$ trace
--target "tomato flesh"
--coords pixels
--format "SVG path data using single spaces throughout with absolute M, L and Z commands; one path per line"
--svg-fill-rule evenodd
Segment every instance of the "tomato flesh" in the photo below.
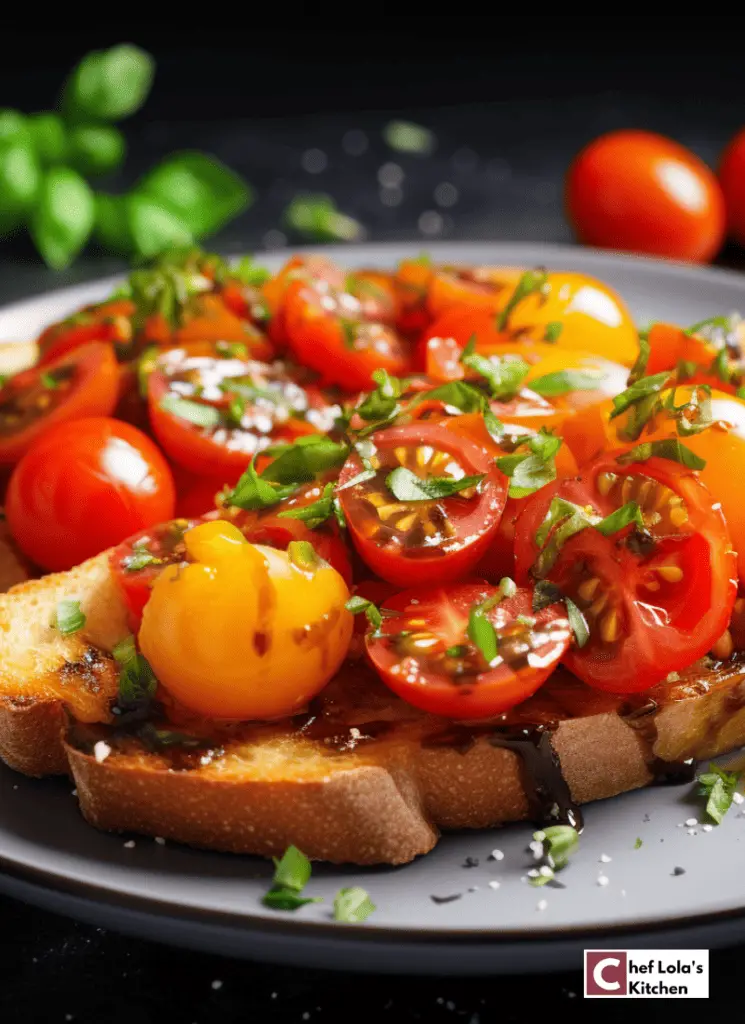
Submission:
M 647 689 L 706 654 L 725 631 L 736 596 L 737 580 L 736 558 L 721 510 L 694 474 L 675 463 L 657 457 L 638 464 L 621 464 L 610 454 L 584 468 L 580 476 L 559 481 L 538 491 L 528 502 L 515 527 L 516 577 L 521 583 L 538 577 L 552 582 L 581 609 L 591 630 L 587 646 L 572 648 L 565 657 L 566 665 L 584 682 L 610 692 L 633 692 Z M 554 521 L 547 533 L 547 518 L 556 496 L 604 518 L 630 502 L 636 502 L 644 519 L 643 531 L 629 525 L 607 536 L 590 526 L 567 537 L 565 512 Z
M 127 299 L 108 301 L 98 305 L 87 307 L 66 320 L 52 325 L 45 329 L 38 338 L 39 354 L 39 364 L 43 365 L 83 345 L 93 342 L 105 342 L 113 346 L 116 354 L 122 354 L 128 350 L 133 337 L 132 318 L 136 310 L 134 303 Z
M 474 567 L 487 548 L 498 527 L 506 496 L 506 481 L 486 452 L 467 438 L 458 436 L 436 423 L 418 423 L 404 427 L 395 427 L 376 433 L 372 439 L 375 450 L 369 461 L 371 478 L 352 483 L 366 469 L 359 454 L 350 455 L 339 476 L 338 497 L 344 511 L 353 541 L 362 558 L 371 570 L 390 583 L 405 585 L 413 580 L 437 582 L 462 578 Z M 477 475 L 484 476 L 480 483 L 456 494 L 436 500 L 399 501 L 390 490 L 386 481 L 393 470 L 402 467 L 422 479 L 441 477 L 456 479 Z
M 571 631 L 563 608 L 558 605 L 533 613 L 531 588 L 520 589 L 511 597 L 502 599 L 484 614 L 498 635 L 498 656 L 488 664 L 480 648 L 470 639 L 467 632 L 470 610 L 476 606 L 495 599 L 500 590 L 480 580 L 444 587 L 418 587 L 396 595 L 382 604 L 383 620 L 380 632 L 368 633 L 366 641 L 368 655 L 384 683 L 407 702 L 427 712 L 458 719 L 480 719 L 498 716 L 532 695 L 548 677 L 570 645 Z

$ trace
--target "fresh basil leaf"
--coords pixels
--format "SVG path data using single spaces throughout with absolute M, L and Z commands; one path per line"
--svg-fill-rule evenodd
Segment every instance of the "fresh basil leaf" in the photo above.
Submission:
M 174 730 L 157 728 L 152 722 L 144 722 L 137 730 L 137 736 L 150 751 L 157 752 L 165 748 L 182 747 L 188 749 L 194 749 L 205 748 L 209 746 L 209 741 L 204 738 Z
M 87 125 L 74 126 L 69 132 L 69 162 L 74 168 L 87 177 L 93 177 L 109 173 L 117 169 L 123 163 L 126 152 L 126 142 L 122 133 L 112 125 Z
M 397 500 L 403 502 L 429 501 L 443 499 L 473 487 L 478 486 L 484 478 L 484 474 L 464 477 L 458 480 L 448 477 L 437 477 L 421 478 L 405 467 L 399 466 L 386 476 L 386 485 Z
M 309 529 L 314 529 L 328 520 L 335 513 L 334 485 L 330 483 L 325 486 L 321 497 L 313 503 L 297 508 L 288 509 L 278 513 L 278 517 L 292 518 L 304 522 Z
M 525 436 L 517 439 L 518 446 L 525 446 L 530 450 L 499 457 L 495 461 L 497 466 L 510 480 L 509 497 L 519 499 L 531 494 L 556 479 L 555 456 L 562 444 L 562 439 L 542 429 L 538 434 Z
M 555 495 L 546 515 L 536 534 L 536 543 L 541 550 L 532 570 L 534 577 L 538 579 L 545 577 L 553 566 L 564 544 L 573 536 L 597 522 L 601 518 L 597 516 L 590 517 L 585 509 Z
M 564 597 L 564 602 L 566 607 L 569 624 L 573 632 L 576 644 L 579 648 L 583 648 L 590 639 L 590 630 L 587 620 L 582 612 L 574 602 L 569 597 Z
M 153 258 L 173 249 L 182 249 L 193 245 L 194 237 L 188 226 L 179 215 L 158 200 L 149 195 L 133 192 L 127 198 L 126 206 L 128 222 L 136 253 L 141 257 L 147 259 Z
M 310 542 L 306 541 L 291 541 L 288 545 L 287 552 L 290 563 L 302 572 L 313 575 L 321 565 L 321 560 Z
M 486 612 L 492 608 L 501 598 L 501 594 L 495 598 L 491 598 L 486 601 L 473 606 L 470 610 L 467 629 L 467 636 L 481 653 L 488 666 L 497 658 L 499 650 L 499 639 L 495 628 L 486 616 Z
M 529 364 L 520 358 L 507 356 L 503 357 L 486 357 L 474 352 L 470 352 L 466 349 L 461 357 L 461 363 L 484 378 L 488 385 L 491 397 L 498 400 L 508 400 L 518 393 L 526 376 L 530 370 Z
M 96 192 L 93 235 L 102 247 L 113 253 L 124 256 L 128 256 L 134 253 L 137 247 L 130 227 L 129 210 L 129 197 Z
M 648 332 L 639 332 L 639 354 L 630 371 L 627 383 L 629 387 L 645 377 L 647 367 L 651 353 L 651 348 L 648 336 Z
M 358 595 L 349 598 L 344 607 L 353 615 L 364 613 L 370 625 L 376 631 L 380 629 L 382 622 L 382 616 L 380 611 L 374 603 Z
M 118 693 L 118 707 L 123 711 L 131 710 L 149 704 L 154 697 L 157 689 L 157 680 L 149 663 L 141 653 L 136 653 L 121 664 Z
M 38 156 L 27 134 L 10 135 L 0 138 L 0 237 L 10 234 L 24 223 L 37 200 L 42 180 L 42 174 Z
M 361 887 L 341 888 L 334 899 L 334 919 L 341 922 L 352 923 L 360 923 L 367 919 L 376 909 L 375 905 L 371 900 L 369 894 Z
M 312 870 L 310 860 L 296 847 L 291 845 L 286 850 L 281 859 L 274 858 L 275 870 L 273 879 L 274 885 L 298 892 L 302 891 L 310 879 Z
M 94 201 L 93 194 L 86 182 L 77 172 L 65 167 L 53 167 L 47 172 L 42 181 L 36 205 L 32 212 L 29 227 L 34 243 L 47 265 L 54 269 L 63 269 L 71 263 L 88 240 L 94 224 Z
M 626 409 L 652 396 L 658 395 L 668 384 L 672 375 L 670 371 L 665 371 L 654 375 L 640 378 L 633 383 L 623 392 L 612 399 L 614 408 L 610 415 L 610 419 L 615 418 L 623 413 Z
M 717 315 L 698 322 L 685 329 L 684 332 L 687 336 L 702 335 L 710 338 L 713 332 L 723 332 L 728 333 L 731 328 L 731 321 L 729 316 Z
M 706 812 L 712 820 L 719 824 L 730 807 L 741 776 L 739 772 L 731 773 L 723 770 L 714 764 L 710 764 L 709 771 L 697 777 L 699 785 L 699 794 L 707 797 Z
M 357 220 L 340 212 L 331 198 L 326 195 L 306 195 L 295 196 L 283 213 L 283 222 L 287 228 L 306 238 L 317 241 L 353 241 L 364 237 L 364 229 Z
M 543 341 L 547 343 L 555 343 L 560 337 L 563 331 L 564 326 L 563 322 L 558 321 L 554 321 L 546 324 Z
M 312 481 L 319 474 L 341 466 L 349 455 L 349 446 L 344 443 L 338 443 L 323 435 L 307 435 L 299 438 L 291 445 L 275 446 L 267 450 L 267 454 L 277 455 L 262 473 L 262 477 L 266 480 L 282 484 L 296 484 Z
M 140 48 L 129 44 L 122 44 L 107 50 L 94 51 L 86 55 L 73 70 L 64 87 L 62 99 L 62 104 L 68 118 L 79 121 L 116 121 L 131 115 L 143 104 L 151 88 L 154 72 L 154 62 L 152 57 Z
M 535 294 L 545 295 L 548 289 L 548 274 L 545 268 L 538 268 L 525 272 L 518 281 L 514 290 L 503 310 L 498 315 L 496 321 L 497 330 L 504 331 L 508 325 L 510 316 L 521 302 L 528 297 Z
M 729 384 L 733 375 L 733 370 L 730 366 L 728 349 L 722 347 L 712 361 L 709 370 L 716 377 L 725 384 Z
M 675 417 L 677 433 L 682 437 L 693 436 L 711 427 L 714 423 L 711 400 L 711 388 L 707 385 L 700 385 L 692 387 L 688 401 L 679 406 L 675 405 L 676 390 L 674 388 L 663 404 L 666 409 Z
M 171 155 L 146 174 L 136 187 L 139 193 L 147 196 L 176 216 L 196 239 L 213 233 L 247 207 L 253 199 L 253 193 L 245 181 L 217 159 L 198 152 L 187 151 Z
M 422 402 L 435 401 L 441 401 L 444 405 L 452 407 L 463 413 L 474 413 L 481 412 L 488 407 L 488 401 L 485 395 L 474 386 L 463 381 L 455 381 L 441 385 L 430 390 L 421 392 L 412 399 L 410 406 L 414 407 Z
M 539 377 L 527 382 L 527 388 L 545 397 L 555 397 L 580 390 L 597 390 L 600 386 L 606 375 L 598 371 L 583 371 L 567 369 L 558 371 Z
M 634 844 L 634 848 L 635 850 L 639 849 L 643 846 L 643 842 L 641 838 L 637 837 Z
M 137 655 L 135 639 L 131 633 L 116 644 L 112 650 L 112 655 L 117 663 L 121 666 L 125 664 Z
M 645 442 L 617 457 L 617 461 L 622 464 L 626 464 L 645 461 L 652 457 L 657 457 L 674 461 L 690 469 L 699 470 L 705 468 L 706 462 L 675 438 L 667 438 L 657 441 Z
M 400 409 L 399 400 L 405 387 L 405 382 L 390 376 L 384 369 L 377 369 L 372 376 L 377 387 L 367 395 L 362 403 L 353 410 L 364 420 L 370 422 L 388 421 Z
M 198 427 L 209 430 L 216 428 L 221 423 L 221 417 L 217 408 L 180 397 L 172 393 L 168 393 L 160 400 L 160 408 Z
M 598 522 L 594 523 L 594 528 L 606 537 L 614 534 L 632 524 L 636 525 L 639 529 L 644 530 L 645 526 L 640 507 L 635 501 L 630 501 L 625 504 Z
M 574 826 L 566 825 L 556 825 L 546 827 L 534 833 L 533 839 L 544 844 L 544 854 L 549 866 L 556 870 L 560 870 L 566 866 L 570 857 L 579 848 L 579 834 Z
M 255 455 L 238 481 L 233 491 L 224 498 L 225 504 L 239 507 L 245 510 L 254 510 L 270 507 L 277 504 L 293 493 L 295 489 L 295 485 L 281 486 L 276 486 L 265 479 L 256 472 L 255 465 Z
M 293 911 L 311 903 L 322 902 L 322 897 L 317 897 L 313 898 L 300 896 L 298 893 L 290 889 L 279 888 L 277 887 L 269 890 L 262 898 L 263 904 L 271 909 L 287 911 Z
M 49 371 L 42 371 L 39 378 L 40 382 L 45 389 L 50 390 L 56 389 L 59 385 L 57 378 Z
M 64 599 L 57 602 L 56 613 L 56 629 L 63 635 L 70 635 L 79 631 L 85 626 L 86 618 L 80 607 L 80 603 L 78 600 Z
M 131 554 L 124 557 L 121 562 L 121 566 L 125 572 L 136 572 L 148 566 L 162 564 L 162 559 L 155 556 L 144 547 L 140 548 L 134 547 Z
M 31 141 L 42 165 L 49 166 L 66 162 L 68 155 L 68 141 L 64 123 L 59 115 L 52 112 L 43 112 L 31 115 L 27 118 L 26 125 Z
M 420 155 L 428 155 L 434 150 L 436 143 L 435 135 L 430 129 L 415 123 L 403 120 L 394 120 L 385 125 L 383 132 L 383 139 L 388 147 L 396 151 Z

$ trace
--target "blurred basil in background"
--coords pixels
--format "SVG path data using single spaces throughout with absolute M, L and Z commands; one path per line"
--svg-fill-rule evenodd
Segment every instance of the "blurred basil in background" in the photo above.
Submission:
M 154 59 L 141 48 L 126 44 L 88 53 L 72 71 L 63 86 L 57 109 L 26 115 L 14 110 L 0 110 L 0 238 L 26 228 L 45 263 L 55 269 L 69 267 L 91 238 L 108 251 L 136 260 L 152 257 L 171 248 L 186 246 L 215 232 L 249 205 L 254 197 L 249 184 L 215 158 L 195 151 L 172 154 L 143 176 L 127 194 L 113 195 L 96 191 L 88 181 L 117 170 L 125 159 L 127 148 L 124 136 L 115 123 L 137 112 L 146 100 L 154 80 Z

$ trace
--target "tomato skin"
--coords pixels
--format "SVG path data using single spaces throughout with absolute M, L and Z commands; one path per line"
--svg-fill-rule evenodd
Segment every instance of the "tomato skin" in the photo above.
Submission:
M 351 392 L 372 387 L 372 373 L 377 369 L 384 369 L 394 376 L 403 376 L 411 367 L 411 356 L 408 344 L 398 336 L 395 329 L 383 323 L 364 320 L 360 303 L 348 293 L 296 281 L 288 287 L 285 297 L 285 326 L 290 348 L 298 361 L 322 374 L 325 381 L 335 384 Z
M 132 338 L 131 318 L 136 311 L 134 303 L 127 299 L 115 299 L 95 306 L 88 307 L 72 318 L 49 326 L 41 334 L 38 339 L 39 353 L 39 365 L 44 365 L 81 346 L 93 342 L 105 342 L 114 345 L 128 345 Z
M 90 343 L 47 362 L 43 368 L 35 367 L 12 376 L 0 391 L 0 424 L 11 403 L 15 403 L 26 393 L 44 390 L 40 375 L 70 372 L 72 376 L 68 388 L 53 390 L 50 397 L 60 399 L 60 403 L 42 412 L 23 429 L 9 428 L 7 434 L 0 430 L 0 466 L 14 464 L 41 436 L 64 422 L 90 416 L 109 416 L 113 411 L 119 398 L 120 372 L 111 348 L 105 343 Z
M 683 499 L 687 511 L 686 526 L 678 534 L 662 533 L 651 550 L 634 553 L 624 542 L 630 531 L 630 527 L 606 537 L 590 527 L 566 539 L 546 577 L 565 594 L 577 600 L 577 581 L 596 577 L 601 583 L 587 601 L 608 593 L 613 604 L 600 609 L 598 616 L 606 615 L 608 607 L 617 607 L 621 628 L 616 642 L 609 646 L 598 640 L 598 625 L 592 626 L 587 647 L 570 649 L 563 661 L 581 680 L 598 689 L 621 693 L 642 691 L 665 679 L 669 672 L 684 669 L 708 652 L 726 630 L 737 593 L 736 557 L 721 509 L 695 474 L 674 462 L 654 457 L 642 463 L 620 464 L 617 460 L 623 449 L 600 456 L 577 475 L 544 487 L 529 499 L 515 526 L 515 578 L 519 584 L 529 582 L 539 550 L 535 537 L 557 495 L 579 506 L 592 508 L 603 517 L 620 506 L 604 496 L 597 482 L 601 475 L 613 474 L 615 478 L 645 477 Z M 653 593 L 644 582 L 657 565 L 673 562 L 683 570 L 667 597 L 657 584 Z
M 345 276 L 343 271 L 325 257 L 314 255 L 294 255 L 279 272 L 263 285 L 262 294 L 270 315 L 268 327 L 269 337 L 281 351 L 288 343 L 286 319 L 286 293 L 292 283 L 301 280 L 308 282 L 317 281 L 324 281 L 334 288 L 343 290 L 345 285 Z
M 174 517 L 175 490 L 171 472 L 160 451 L 142 432 L 123 422 L 101 417 L 65 422 L 39 439 L 20 461 L 12 474 L 6 499 L 6 516 L 14 538 L 23 552 L 36 564 L 49 571 L 61 571 L 72 567 L 139 530 Z
M 719 180 L 723 191 L 726 208 L 728 235 L 741 244 L 745 244 L 745 128 L 735 135 L 726 148 L 722 156 L 719 168 Z
M 650 355 L 646 369 L 646 375 L 652 375 L 665 370 L 676 371 L 681 363 L 687 364 L 681 382 L 688 384 L 706 384 L 717 390 L 735 394 L 743 379 L 743 368 L 744 364 L 742 352 L 743 332 L 739 329 L 732 335 L 733 347 L 727 349 L 726 374 L 731 379 L 723 381 L 713 365 L 722 350 L 701 335 L 690 333 L 677 325 L 659 322 L 650 327 L 647 335 L 650 348 Z
M 424 711 L 457 719 L 487 719 L 503 713 L 532 695 L 552 672 L 570 643 L 571 633 L 563 607 L 556 605 L 535 614 L 532 609 L 532 588 L 521 589 L 512 597 L 504 598 L 488 616 L 497 629 L 521 615 L 535 617 L 537 633 L 551 633 L 551 638 L 538 648 L 534 665 L 515 670 L 505 661 L 493 669 L 486 667 L 476 675 L 459 681 L 455 677 L 435 668 L 426 657 L 413 654 L 403 656 L 396 648 L 395 635 L 406 626 L 408 617 L 416 618 L 416 628 L 426 630 L 439 640 L 441 646 L 455 646 L 467 640 L 466 630 L 470 608 L 495 595 L 496 589 L 480 579 L 444 587 L 419 587 L 405 591 L 385 601 L 382 608 L 398 614 L 384 617 L 379 635 L 368 633 L 366 639 L 368 657 L 384 683 L 405 701 Z
M 684 147 L 664 136 L 642 131 L 617 131 L 602 136 L 589 144 L 575 159 L 568 173 L 566 195 L 569 216 L 581 240 L 588 244 L 695 262 L 707 262 L 717 253 L 723 241 L 725 221 L 724 197 L 718 181 L 706 164 Z
M 357 500 L 356 493 L 360 485 L 344 488 L 346 484 L 364 468 L 357 453 L 350 454 L 339 475 L 338 497 L 346 517 L 350 535 L 357 551 L 370 570 L 388 582 L 401 586 L 411 583 L 439 583 L 463 578 L 474 568 L 487 549 L 498 527 L 506 496 L 506 479 L 497 469 L 485 451 L 467 437 L 458 436 L 439 423 L 417 422 L 407 426 L 389 428 L 373 435 L 372 440 L 378 450 L 392 450 L 399 446 L 428 446 L 452 455 L 468 474 L 485 474 L 481 492 L 463 518 L 454 522 L 457 545 L 445 553 L 433 547 L 431 555 L 404 555 L 400 545 L 390 544 L 380 548 L 372 536 L 365 532 L 351 507 Z

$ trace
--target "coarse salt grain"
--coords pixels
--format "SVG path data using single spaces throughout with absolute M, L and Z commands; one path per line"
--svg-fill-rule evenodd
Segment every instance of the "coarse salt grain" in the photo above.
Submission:
M 710 832 L 713 830 L 713 826 L 710 824 L 703 824 L 702 828 L 704 832 Z
M 211 982 L 211 988 L 214 990 L 218 990 L 222 987 L 223 983 L 221 979 L 216 979 Z
M 134 840 L 130 840 L 128 841 L 127 841 L 123 844 L 124 848 L 129 849 L 134 849 L 136 844 Z
M 608 885 L 610 881 L 608 877 L 602 874 L 598 876 L 597 882 L 598 886 L 604 887 Z
M 100 763 L 104 762 L 111 753 L 111 748 L 105 741 L 101 740 L 95 743 L 93 751 L 96 762 Z
M 498 849 L 494 849 L 490 854 L 490 858 L 496 861 L 500 861 L 504 859 L 504 855 L 503 851 Z
M 165 838 L 159 836 L 155 836 L 154 839 L 155 843 L 162 846 L 165 845 L 166 841 Z
M 491 880 L 487 883 L 491 889 L 495 890 L 499 889 L 501 884 L 499 881 L 495 880 Z
M 539 911 L 545 911 L 548 905 L 548 900 L 542 899 L 537 903 L 536 908 Z
M 688 828 L 687 830 L 687 834 L 693 836 L 697 835 L 698 833 L 696 829 L 694 828 Z
M 740 805 L 745 801 L 745 797 L 742 793 L 734 792 L 732 798 L 734 803 Z
M 685 825 L 688 827 L 692 827 L 697 825 L 698 824 L 698 820 L 694 817 L 690 818 L 685 821 Z
M 599 862 L 602 863 L 606 864 L 611 862 L 612 858 L 608 855 L 604 853 L 599 857 Z

